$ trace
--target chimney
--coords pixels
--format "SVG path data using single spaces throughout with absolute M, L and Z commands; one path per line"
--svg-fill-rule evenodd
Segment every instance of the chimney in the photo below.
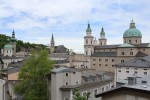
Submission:
M 132 85 L 136 84 L 136 77 L 128 77 L 128 85 Z

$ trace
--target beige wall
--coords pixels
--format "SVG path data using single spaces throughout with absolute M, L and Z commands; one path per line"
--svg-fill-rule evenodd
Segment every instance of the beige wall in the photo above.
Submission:
M 109 94 L 102 97 L 102 100 L 150 100 L 150 95 L 142 93 L 143 92 L 139 93 L 135 91 L 136 92 L 126 91 L 118 91 L 120 92 L 110 93 Z
M 101 71 L 105 71 L 114 72 L 115 70 L 116 69 L 112 66 L 115 64 L 116 57 L 91 57 L 91 68 L 96 69 L 100 69 Z M 113 60 L 114 60 L 114 61 L 113 62 Z
M 141 44 L 142 42 L 140 37 L 130 37 L 128 38 L 124 38 L 124 43 L 133 44 Z M 131 41 L 131 42 L 130 43 L 130 41 Z

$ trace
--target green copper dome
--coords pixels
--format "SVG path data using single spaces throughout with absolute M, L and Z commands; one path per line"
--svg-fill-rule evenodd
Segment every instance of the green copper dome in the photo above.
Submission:
M 129 30 L 128 28 L 125 32 L 124 31 L 123 37 L 142 37 L 142 36 L 141 32 L 137 29 L 136 30 L 135 23 L 134 24 L 133 19 L 130 24 Z
M 8 44 L 7 43 L 4 47 L 4 49 L 12 49 L 12 45 Z
M 142 37 L 142 36 L 141 32 L 137 29 L 132 28 L 127 30 L 124 32 L 123 38 L 124 37 Z
M 88 26 L 86 32 L 92 32 L 91 27 L 90 29 L 90 24 L 88 22 Z

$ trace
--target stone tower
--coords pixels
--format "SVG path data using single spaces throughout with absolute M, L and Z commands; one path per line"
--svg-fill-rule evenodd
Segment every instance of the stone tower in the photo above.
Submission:
M 88 26 L 86 32 L 86 36 L 84 38 L 84 55 L 88 55 L 89 57 L 94 51 L 94 46 L 93 39 L 94 37 L 92 35 L 92 31 L 90 27 L 90 25 L 88 22 Z
M 16 53 L 16 43 L 15 32 L 13 28 L 13 30 L 11 39 L 12 49 L 12 55 L 14 55 L 15 57 Z
M 136 28 L 135 24 L 133 20 L 133 18 L 130 24 L 129 29 L 127 29 L 124 33 L 123 37 L 123 41 L 124 43 L 133 44 L 141 44 L 142 42 L 142 36 L 141 32 L 137 29 Z
M 55 43 L 54 38 L 52 33 L 51 41 L 50 45 L 51 44 L 50 48 L 50 52 L 53 53 L 55 48 Z
M 100 34 L 99 45 L 107 45 L 107 39 L 105 37 L 105 33 L 103 27 L 102 28 Z

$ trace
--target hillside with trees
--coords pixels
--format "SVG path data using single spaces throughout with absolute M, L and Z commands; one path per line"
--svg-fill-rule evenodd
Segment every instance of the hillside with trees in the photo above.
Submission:
M 16 40 L 16 51 L 19 52 L 22 50 L 29 51 L 33 50 L 37 50 L 46 48 L 46 46 L 42 44 L 37 44 L 26 42 L 21 41 L 23 40 Z M 10 43 L 10 41 L 11 37 L 9 36 L 4 35 L 6 34 L 0 34 L 0 48 L 3 48 L 5 44 Z

